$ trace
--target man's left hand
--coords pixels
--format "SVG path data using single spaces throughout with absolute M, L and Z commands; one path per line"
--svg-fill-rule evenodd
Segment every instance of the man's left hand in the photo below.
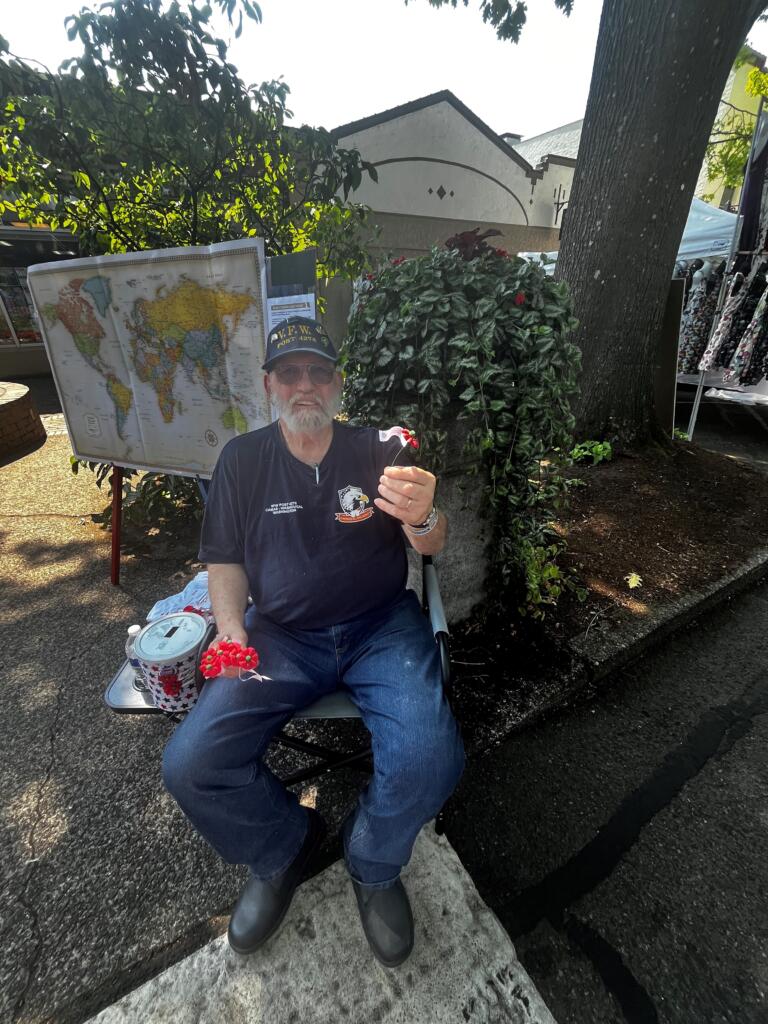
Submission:
M 387 466 L 380 478 L 378 491 L 380 496 L 374 499 L 374 503 L 378 508 L 407 525 L 415 526 L 425 522 L 433 506 L 436 481 L 435 475 L 426 470 L 413 466 Z

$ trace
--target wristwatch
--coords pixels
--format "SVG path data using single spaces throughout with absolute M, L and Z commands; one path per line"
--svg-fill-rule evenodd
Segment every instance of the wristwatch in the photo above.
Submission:
M 417 536 L 428 534 L 434 529 L 438 521 L 439 514 L 434 504 L 429 514 L 423 523 L 415 525 L 406 524 L 407 529 L 413 534 Z

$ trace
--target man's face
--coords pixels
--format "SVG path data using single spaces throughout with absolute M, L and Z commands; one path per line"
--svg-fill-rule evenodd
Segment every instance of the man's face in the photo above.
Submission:
M 318 433 L 329 425 L 340 410 L 342 383 L 341 376 L 330 361 L 314 353 L 296 352 L 280 357 L 265 378 L 265 386 L 277 414 L 293 433 Z M 329 383 L 314 383 L 310 375 L 312 366 L 333 371 Z M 300 370 L 300 375 L 295 382 L 286 382 L 280 378 L 287 367 L 294 367 L 293 374 Z

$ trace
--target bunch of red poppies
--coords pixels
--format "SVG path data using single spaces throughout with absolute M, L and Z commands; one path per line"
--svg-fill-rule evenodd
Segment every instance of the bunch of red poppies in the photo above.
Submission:
M 253 647 L 243 647 L 238 642 L 221 640 L 208 648 L 203 655 L 200 666 L 201 672 L 205 678 L 213 678 L 219 676 L 225 668 L 234 667 L 254 671 L 259 663 L 259 655 Z

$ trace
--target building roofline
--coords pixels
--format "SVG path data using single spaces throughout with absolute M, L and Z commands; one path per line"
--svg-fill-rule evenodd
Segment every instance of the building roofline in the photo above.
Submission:
M 536 135 L 524 138 L 521 140 L 522 144 L 527 144 L 543 137 L 568 129 L 573 129 L 578 125 L 583 124 L 584 118 L 581 118 L 574 121 L 557 126 L 544 132 L 539 133 Z
M 555 154 L 547 154 L 542 157 L 537 166 L 542 169 L 546 169 L 550 163 L 575 168 L 577 162 L 576 158 L 562 156 Z
M 747 43 L 744 43 L 740 52 L 748 51 L 748 53 L 744 54 L 745 58 L 745 62 L 750 63 L 749 58 L 757 58 L 757 66 L 761 69 L 765 66 L 766 56 Z
M 528 177 L 535 178 L 540 177 L 540 173 L 520 154 L 512 146 L 507 143 L 449 90 L 443 90 L 356 121 L 339 126 L 330 132 L 334 141 L 438 104 L 445 101 L 503 152 L 522 168 Z

